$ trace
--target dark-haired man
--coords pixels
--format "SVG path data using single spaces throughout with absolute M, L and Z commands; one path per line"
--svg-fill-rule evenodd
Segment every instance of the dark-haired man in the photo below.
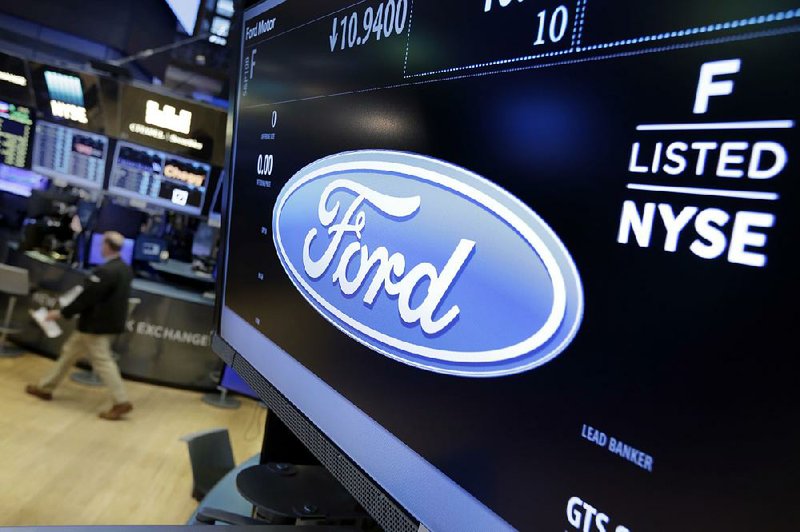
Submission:
M 114 403 L 110 410 L 100 413 L 100 417 L 109 420 L 119 420 L 133 408 L 129 400 L 116 362 L 112 356 L 110 346 L 113 336 L 124 331 L 133 273 L 130 267 L 121 260 L 120 253 L 125 239 L 119 232 L 104 232 L 101 252 L 107 262 L 94 269 L 83 285 L 83 290 L 74 301 L 62 309 L 49 311 L 48 319 L 70 318 L 79 314 L 77 329 L 67 340 L 55 365 L 41 380 L 37 385 L 27 385 L 26 392 L 44 400 L 51 400 L 53 391 L 62 381 L 77 359 L 88 353 L 93 368 L 110 390 Z

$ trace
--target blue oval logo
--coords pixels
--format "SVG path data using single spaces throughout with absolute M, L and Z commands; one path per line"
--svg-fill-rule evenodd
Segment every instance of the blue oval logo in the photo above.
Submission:
M 273 213 L 273 239 L 283 267 L 298 290 L 321 315 L 346 334 L 375 351 L 400 362 L 433 372 L 470 377 L 493 377 L 523 372 L 544 364 L 565 349 L 577 333 L 583 315 L 583 290 L 575 264 L 559 238 L 536 213 L 504 190 L 476 174 L 440 160 L 409 153 L 371 150 L 342 153 L 321 159 L 303 168 L 288 181 L 278 196 Z

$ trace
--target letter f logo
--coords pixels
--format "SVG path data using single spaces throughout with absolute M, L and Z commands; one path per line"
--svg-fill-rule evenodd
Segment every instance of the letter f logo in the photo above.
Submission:
M 734 82 L 731 80 L 715 81 L 713 77 L 728 74 L 734 74 L 739 72 L 741 67 L 741 59 L 733 59 L 731 60 L 724 60 L 706 63 L 701 66 L 699 79 L 696 94 L 693 112 L 695 114 L 703 114 L 707 112 L 709 100 L 710 96 L 721 96 L 733 94 Z

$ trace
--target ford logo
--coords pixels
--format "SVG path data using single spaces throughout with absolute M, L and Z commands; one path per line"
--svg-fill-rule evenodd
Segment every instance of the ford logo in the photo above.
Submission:
M 296 173 L 280 191 L 273 213 L 273 239 L 282 265 L 299 292 L 324 317 L 351 338 L 396 361 L 433 372 L 470 377 L 493 377 L 524 372 L 552 360 L 570 344 L 578 329 L 583 315 L 583 291 L 578 272 L 566 248 L 544 221 L 527 206 L 491 182 L 467 170 L 433 158 L 408 153 L 372 150 L 341 153 L 316 161 Z

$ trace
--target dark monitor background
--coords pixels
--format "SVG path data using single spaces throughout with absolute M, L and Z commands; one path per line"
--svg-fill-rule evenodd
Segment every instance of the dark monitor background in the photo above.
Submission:
M 31 195 L 28 200 L 28 216 L 31 218 L 38 218 L 44 216 L 53 216 L 58 215 L 60 211 L 65 211 L 64 206 L 70 206 L 75 204 L 78 200 L 76 196 L 72 194 L 70 190 L 57 187 L 50 186 L 46 188 L 38 188 L 32 191 Z
M 50 194 L 45 191 L 38 190 L 36 191 L 32 191 L 27 203 L 27 216 L 30 218 L 38 218 L 44 216 L 54 215 L 58 213 L 58 209 L 55 202 Z
M 0 228 L 5 228 L 15 230 L 20 229 L 27 212 L 27 199 L 26 197 L 4 192 L 0 192 Z
M 145 213 L 136 209 L 121 205 L 106 197 L 99 209 L 93 230 L 97 232 L 114 231 L 120 232 L 127 238 L 134 238 L 139 234 L 146 217 Z
M 107 260 L 102 256 L 103 233 L 93 233 L 91 239 L 88 260 L 88 265 L 91 266 L 102 264 Z M 120 257 L 126 264 L 131 265 L 133 260 L 135 240 L 131 238 L 125 238 L 123 246 L 120 252 Z
M 225 260 L 219 294 L 218 350 L 261 396 L 389 530 L 500 530 L 615 531 L 797 530 L 796 504 L 800 474 L 797 369 L 794 333 L 800 289 L 794 256 L 798 219 L 800 5 L 787 1 L 560 2 L 423 0 L 307 2 L 259 2 L 243 15 L 233 123 L 232 164 L 224 217 Z

